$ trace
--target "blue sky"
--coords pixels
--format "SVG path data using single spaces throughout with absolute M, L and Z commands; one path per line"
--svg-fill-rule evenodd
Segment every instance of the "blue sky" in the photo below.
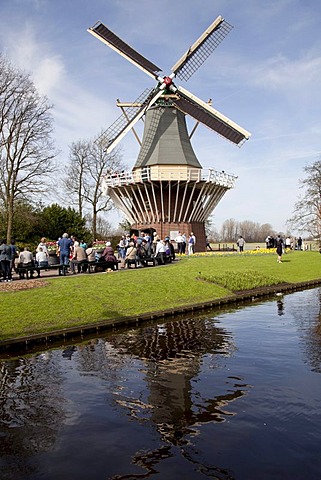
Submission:
M 235 27 L 208 60 L 188 82 L 175 81 L 205 101 L 212 97 L 214 107 L 253 134 L 240 149 L 203 126 L 199 126 L 193 138 L 193 147 L 202 165 L 235 174 L 238 178 L 235 188 L 227 192 L 214 212 L 214 222 L 218 230 L 224 220 L 231 218 L 272 224 L 274 230 L 286 232 L 286 220 L 291 216 L 299 192 L 299 179 L 304 177 L 303 167 L 319 159 L 321 148 L 321 24 L 321 4 L 314 0 L 249 0 L 242 2 L 230 0 L 113 0 L 0 0 L 0 49 L 18 66 L 30 72 L 37 87 L 54 105 L 55 135 L 57 147 L 62 151 L 58 160 L 61 165 L 68 159 L 69 144 L 80 139 L 91 138 L 110 125 L 121 114 L 115 104 L 117 97 L 126 102 L 136 99 L 145 88 L 154 86 L 153 80 L 85 31 L 99 20 L 142 54 L 162 68 L 165 74 L 170 74 L 170 68 L 219 14 Z M 131 169 L 140 148 L 130 131 L 121 143 L 124 161 Z M 194 122 L 187 121 L 191 129 Z

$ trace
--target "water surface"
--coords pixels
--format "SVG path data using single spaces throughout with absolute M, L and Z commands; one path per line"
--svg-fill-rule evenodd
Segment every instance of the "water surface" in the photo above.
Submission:
M 181 318 L 114 333 L 79 344 L 9 360 L 0 360 L 0 480 L 114 479 L 136 479 L 197 480 L 209 478 L 220 479 L 321 479 L 321 382 L 320 371 L 321 361 L 320 288 L 282 296 L 244 307 Z

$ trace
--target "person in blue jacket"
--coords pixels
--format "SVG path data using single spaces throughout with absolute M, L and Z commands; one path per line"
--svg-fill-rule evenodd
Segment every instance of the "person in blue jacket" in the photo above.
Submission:
M 58 242 L 59 251 L 60 259 L 60 264 L 63 265 L 68 265 L 69 263 L 71 248 L 73 244 L 72 240 L 69 238 L 68 233 L 64 233 L 62 237 Z

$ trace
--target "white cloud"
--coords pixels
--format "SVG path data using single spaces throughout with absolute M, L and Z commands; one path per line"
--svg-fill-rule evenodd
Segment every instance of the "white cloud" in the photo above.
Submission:
M 64 67 L 62 63 L 58 57 L 52 57 L 50 58 L 44 58 L 35 69 L 33 75 L 34 81 L 40 93 L 45 94 L 50 97 L 51 93 L 55 90 L 56 86 L 60 84 L 63 80 L 64 74 Z
M 65 70 L 61 56 L 51 52 L 48 44 L 36 41 L 36 28 L 31 23 L 27 22 L 23 29 L 18 31 L 7 29 L 6 34 L 7 54 L 18 67 L 25 70 L 31 74 L 34 83 L 36 87 L 41 94 L 45 94 L 49 97 L 56 87 L 62 82 Z
M 310 58 L 306 57 L 292 60 L 284 56 L 284 54 L 281 54 L 276 57 L 270 58 L 265 61 L 252 70 L 251 78 L 254 85 L 264 86 L 264 88 L 275 89 L 286 91 L 293 88 L 304 90 L 309 83 L 314 87 L 319 81 L 321 73 L 321 56 Z

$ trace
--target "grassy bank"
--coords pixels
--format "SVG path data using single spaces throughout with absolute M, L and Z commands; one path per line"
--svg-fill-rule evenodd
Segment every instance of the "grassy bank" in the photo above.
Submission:
M 171 265 L 161 268 L 134 269 L 106 274 L 80 275 L 58 278 L 46 279 L 41 287 L 27 290 L 10 292 L 0 292 L 0 341 L 12 338 L 113 319 L 203 302 L 227 296 L 236 291 L 287 282 L 294 283 L 321 278 L 321 255 L 316 252 L 291 252 L 283 256 L 283 264 L 276 263 L 276 254 L 216 254 L 183 258 Z

